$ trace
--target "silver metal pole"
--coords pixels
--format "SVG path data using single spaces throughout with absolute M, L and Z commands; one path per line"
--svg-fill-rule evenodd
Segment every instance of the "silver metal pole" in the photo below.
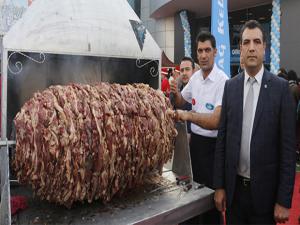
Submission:
M 11 225 L 11 215 L 10 196 L 10 192 L 9 169 L 9 147 L 8 142 L 6 137 L 7 117 L 7 60 L 7 49 L 4 48 L 3 41 L 2 44 L 2 56 L 1 65 L 2 69 L 1 82 L 1 87 L 2 91 L 1 96 L 1 140 L 6 143 L 6 148 L 5 145 L 2 145 L 0 153 L 0 161 L 1 183 L 1 193 L 0 214 L 0 225 Z
M 3 49 L 2 54 L 2 67 L 1 84 L 2 88 L 1 99 L 1 134 L 2 140 L 4 140 L 6 139 L 7 121 L 7 67 L 8 63 L 7 59 L 8 55 L 7 48 L 6 50 L 3 46 L 2 49 Z

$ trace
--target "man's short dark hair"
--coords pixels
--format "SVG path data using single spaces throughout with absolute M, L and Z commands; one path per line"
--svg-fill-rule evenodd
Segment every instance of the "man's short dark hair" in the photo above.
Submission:
M 201 31 L 198 35 L 196 39 L 196 45 L 198 45 L 198 42 L 204 42 L 208 40 L 209 41 L 210 41 L 213 48 L 216 48 L 216 42 L 215 38 L 210 32 L 206 31 Z
M 257 28 L 261 30 L 263 37 L 263 41 L 265 44 L 266 40 L 266 35 L 264 30 L 262 26 L 258 21 L 254 20 L 250 20 L 246 22 L 243 26 L 240 31 L 239 37 L 240 45 L 242 42 L 242 37 L 243 33 L 247 28 L 249 29 L 253 29 Z
M 287 74 L 287 72 L 285 68 L 281 67 L 281 69 L 280 67 L 278 71 L 281 73 L 286 74 Z
M 181 62 L 184 61 L 190 61 L 192 65 L 192 68 L 195 69 L 195 64 L 194 60 L 190 57 L 185 56 L 185 58 L 184 56 L 181 60 Z
M 278 72 L 278 77 L 280 77 L 286 80 L 288 80 L 287 74 L 280 72 L 279 74 Z
M 297 81 L 298 80 L 296 72 L 293 70 L 289 70 L 287 74 L 288 79 L 289 81 L 292 80 Z

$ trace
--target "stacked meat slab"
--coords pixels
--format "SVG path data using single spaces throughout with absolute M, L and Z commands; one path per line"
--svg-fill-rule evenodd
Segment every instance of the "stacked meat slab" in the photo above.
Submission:
M 173 120 L 167 112 L 171 107 L 169 100 L 163 96 L 162 92 L 155 90 L 144 84 L 125 85 L 102 83 L 92 85 L 81 85 L 77 84 L 65 86 L 53 86 L 33 96 L 22 108 L 15 118 L 16 134 L 16 151 L 14 161 L 14 165 L 20 183 L 31 184 L 38 197 L 70 207 L 76 201 L 91 201 L 99 199 L 105 202 L 109 201 L 114 195 L 119 194 L 142 183 L 147 174 L 162 170 L 163 165 L 171 158 L 174 147 L 176 132 Z

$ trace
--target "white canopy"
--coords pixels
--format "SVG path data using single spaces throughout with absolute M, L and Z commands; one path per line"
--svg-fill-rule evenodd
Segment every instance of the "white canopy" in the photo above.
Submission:
M 103 56 L 123 58 L 160 59 L 162 52 L 147 30 L 142 48 L 140 48 L 136 35 L 130 22 L 131 19 L 140 23 L 140 20 L 126 0 L 35 0 L 22 17 L 7 33 L 4 37 L 3 42 L 3 48 L 9 51 L 36 52 L 79 55 Z

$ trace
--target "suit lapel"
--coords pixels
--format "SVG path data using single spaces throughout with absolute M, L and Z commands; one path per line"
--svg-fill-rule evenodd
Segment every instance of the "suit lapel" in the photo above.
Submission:
M 243 117 L 243 108 L 244 84 L 244 78 L 245 76 L 243 71 L 240 75 L 238 75 L 239 77 L 237 81 L 236 92 L 235 99 L 236 97 L 236 113 L 237 117 L 236 120 L 237 124 L 236 124 L 238 132 L 240 135 L 239 140 L 241 140 L 242 129 Z M 235 156 L 235 160 L 237 166 L 239 158 L 240 150 L 240 145 L 239 147 L 234 149 L 236 149 Z
M 240 77 L 239 78 L 238 83 L 239 83 L 237 87 L 237 104 L 238 116 L 237 121 L 239 121 L 238 126 L 239 131 L 240 129 L 240 133 L 242 132 L 242 128 L 243 114 L 243 107 L 244 85 L 244 72 L 242 72 Z
M 271 77 L 271 76 L 265 69 L 263 76 L 261 85 L 260 89 L 259 96 L 256 109 L 253 126 L 252 133 L 252 137 L 255 132 L 255 128 L 256 130 L 260 118 L 263 111 L 264 106 L 268 101 L 268 88 Z

